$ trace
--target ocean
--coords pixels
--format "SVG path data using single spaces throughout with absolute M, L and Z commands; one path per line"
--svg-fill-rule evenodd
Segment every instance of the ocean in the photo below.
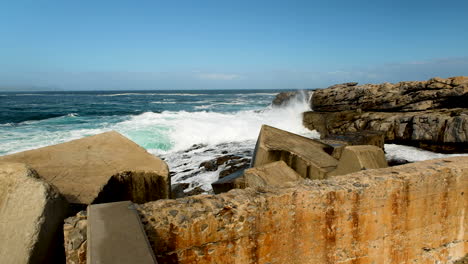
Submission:
M 302 112 L 310 110 L 309 98 L 301 97 L 284 107 L 272 107 L 271 102 L 279 90 L 172 90 L 170 91 L 91 91 L 69 92 L 0 92 L 0 155 L 4 155 L 60 143 L 108 131 L 115 130 L 137 143 L 152 154 L 162 158 L 167 162 L 173 175 L 172 183 L 190 183 L 189 190 L 199 187 L 209 192 L 222 167 L 215 171 L 205 171 L 200 167 L 200 163 L 226 154 L 231 154 L 251 158 L 261 125 L 266 124 L 312 138 L 318 138 L 320 134 L 302 127 Z M 387 158 L 397 158 L 415 161 L 451 156 L 422 150 L 412 147 L 390 144 L 385 144 Z

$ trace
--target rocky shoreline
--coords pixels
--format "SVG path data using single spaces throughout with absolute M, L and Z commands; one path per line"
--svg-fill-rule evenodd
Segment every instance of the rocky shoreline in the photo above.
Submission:
M 307 128 L 318 130 L 323 137 L 332 134 L 340 134 L 348 132 L 371 131 L 378 131 L 384 133 L 385 142 L 414 146 L 433 151 L 447 153 L 468 153 L 468 100 L 468 77 L 453 77 L 448 79 L 434 78 L 427 81 L 413 82 L 402 82 L 394 84 L 386 83 L 376 85 L 372 84 L 358 85 L 354 83 L 346 83 L 315 91 L 311 101 L 312 111 L 304 113 L 303 118 L 304 124 Z
M 150 263 L 329 263 L 352 261 L 381 261 L 391 259 L 391 263 L 439 261 L 452 264 L 466 255 L 466 225 L 468 157 L 456 157 L 392 167 L 403 163 L 387 161 L 384 151 L 384 143 L 399 143 L 447 153 L 468 152 L 468 109 L 465 101 L 468 97 L 468 77 L 454 77 L 449 79 L 434 78 L 427 81 L 359 85 L 347 83 L 311 92 L 287 92 L 279 94 L 272 103 L 272 107 L 284 107 L 296 97 L 310 98 L 312 111 L 303 113 L 304 126 L 320 133 L 322 139 L 313 139 L 263 124 L 256 143 L 250 141 L 253 151 L 243 149 L 233 150 L 230 144 L 222 144 L 215 150 L 203 145 L 194 145 L 175 156 L 180 159 L 173 168 L 168 166 L 167 157 L 156 157 L 118 133 L 113 131 L 60 144 L 0 157 L 0 234 L 7 234 L 7 238 L 0 240 L 0 258 L 8 263 L 57 263 L 86 264 L 122 257 L 135 260 L 145 254 Z M 209 172 L 215 196 L 199 186 L 184 182 L 198 177 Z M 136 236 L 143 253 L 127 252 L 126 241 L 135 241 Z M 202 156 L 198 166 L 190 167 L 185 160 L 192 155 Z M 125 218 L 133 222 L 118 223 Z

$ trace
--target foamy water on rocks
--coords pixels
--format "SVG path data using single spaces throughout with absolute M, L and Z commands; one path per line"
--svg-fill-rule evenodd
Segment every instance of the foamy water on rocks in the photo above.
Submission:
M 319 133 L 306 129 L 302 124 L 302 112 L 311 110 L 308 96 L 300 96 L 284 107 L 271 107 L 271 101 L 279 91 L 275 90 L 211 90 L 209 91 L 187 91 L 67 92 L 19 93 L 0 93 L 0 155 L 8 154 L 64 142 L 112 130 L 116 130 L 146 149 L 151 153 L 164 159 L 168 164 L 173 175 L 172 183 L 190 183 L 190 189 L 198 187 L 210 192 L 212 182 L 216 181 L 224 166 L 220 166 L 216 171 L 206 171 L 198 166 L 203 162 L 224 155 L 230 154 L 242 157 L 251 158 L 262 123 L 312 138 L 319 138 Z M 387 157 L 416 161 L 449 156 L 400 145 L 386 144 Z

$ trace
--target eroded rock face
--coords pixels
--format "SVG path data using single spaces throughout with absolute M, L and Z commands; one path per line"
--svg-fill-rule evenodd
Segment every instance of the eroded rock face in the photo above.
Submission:
M 311 129 L 317 129 L 323 136 L 368 130 L 385 132 L 385 142 L 403 144 L 416 146 L 438 152 L 468 152 L 468 111 L 468 77 L 462 76 L 444 79 L 434 78 L 426 81 L 374 84 L 369 84 L 357 86 L 347 85 L 337 85 L 326 89 L 314 91 L 312 102 L 314 112 L 304 112 L 304 125 Z
M 63 255 L 63 250 L 60 246 L 61 228 L 63 219 L 67 212 L 67 202 L 54 188 L 39 178 L 36 172 L 23 164 L 15 163 L 0 162 L 0 259 L 2 263 L 52 263 L 55 261 L 60 261 L 59 257 Z
M 150 154 L 133 142 L 116 132 L 112 131 L 56 145 L 23 152 L 0 157 L 0 161 L 22 162 L 27 164 L 36 170 L 43 179 L 58 189 L 67 199 L 70 203 L 86 205 L 95 202 L 105 202 L 125 200 L 131 200 L 137 203 L 141 203 L 158 199 L 169 198 L 170 188 L 170 180 L 168 167 L 164 161 Z
M 439 109 L 416 112 L 366 112 L 354 111 L 332 112 L 305 112 L 303 115 L 303 124 L 310 129 L 315 129 L 325 137 L 329 134 L 340 134 L 365 130 L 378 131 L 383 132 L 386 143 L 396 143 L 416 146 L 434 151 L 443 152 L 468 152 L 468 110 L 464 109 Z
M 314 111 L 327 112 L 354 110 L 360 109 L 364 111 L 419 111 L 432 109 L 460 107 L 464 108 L 468 107 L 468 77 L 461 76 L 446 79 L 438 78 L 434 78 L 427 81 L 419 81 L 401 82 L 393 84 L 389 83 L 376 84 L 354 85 L 345 84 L 332 86 L 326 89 L 318 90 L 315 91 L 312 99 L 312 108 Z
M 264 190 L 249 189 L 232 191 L 219 195 L 204 195 L 175 200 L 161 200 L 140 205 L 139 210 L 148 238 L 159 263 L 374 263 L 452 263 L 466 254 L 467 224 L 466 218 L 468 179 L 468 157 L 456 157 L 415 163 L 391 168 L 364 171 L 319 181 L 306 181 L 293 188 Z

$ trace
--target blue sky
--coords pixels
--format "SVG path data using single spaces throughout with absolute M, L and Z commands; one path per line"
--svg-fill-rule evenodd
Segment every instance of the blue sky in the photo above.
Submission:
M 205 89 L 308 88 L 323 87 L 344 81 L 374 82 L 410 80 L 420 80 L 435 76 L 445 77 L 468 74 L 468 0 L 450 1 L 415 0 L 397 1 L 272 1 L 84 1 L 44 1 L 0 0 L 0 87 L 26 87 L 31 86 L 50 87 L 73 90 L 82 89 Z

